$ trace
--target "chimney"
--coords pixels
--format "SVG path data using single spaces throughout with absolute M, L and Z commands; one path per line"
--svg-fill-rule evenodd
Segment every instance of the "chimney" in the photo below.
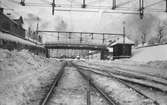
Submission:
M 0 6 L 0 14 L 3 14 L 4 8 L 1 8 Z

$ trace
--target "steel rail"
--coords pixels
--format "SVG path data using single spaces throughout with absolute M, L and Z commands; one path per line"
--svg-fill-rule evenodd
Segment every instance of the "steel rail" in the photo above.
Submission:
M 104 96 L 103 97 L 109 104 L 110 105 L 119 105 L 121 104 L 115 101 L 117 100 L 115 100 L 111 97 L 102 89 L 100 87 L 93 83 L 92 79 L 88 76 L 85 75 L 81 70 L 81 68 L 80 68 L 76 65 L 74 63 L 70 63 L 73 64 L 71 65 L 78 69 L 78 72 L 82 75 L 84 79 L 88 81 L 90 85 L 91 86 L 97 91 L 102 95 L 100 96 Z
M 52 95 L 55 88 L 58 84 L 58 83 L 62 76 L 64 72 L 64 69 L 67 64 L 67 62 L 65 62 L 64 64 L 63 62 L 62 68 L 61 66 L 60 70 L 56 76 L 53 83 L 50 88 L 49 90 L 42 101 L 41 101 L 40 105 L 47 105 L 48 102 L 51 96 Z
M 151 98 L 143 93 L 139 90 L 133 87 L 128 84 L 128 81 L 125 81 L 116 77 L 110 73 L 106 71 L 107 72 L 104 72 L 108 74 L 105 74 L 93 71 L 94 70 L 89 70 L 78 67 L 78 68 L 88 71 L 95 73 L 95 74 L 105 76 L 113 79 L 123 84 L 129 88 L 133 89 L 133 90 L 144 97 L 144 98 L 151 99 L 155 105 L 160 105 L 157 101 Z M 76 66 L 77 66 L 77 65 L 76 64 Z
M 98 68 L 90 67 L 79 65 L 81 67 L 85 68 L 94 69 L 98 71 L 105 72 L 107 72 L 111 74 L 112 73 L 114 75 L 120 75 L 125 77 L 126 76 L 125 73 L 129 75 L 129 76 L 126 77 L 130 77 L 128 78 L 132 77 L 132 74 L 127 72 L 128 73 L 121 71 L 120 73 L 118 69 L 118 71 L 119 73 L 106 70 L 102 70 Z M 165 82 L 154 80 L 156 79 L 153 80 L 147 77 L 145 79 L 144 76 L 136 76 L 135 79 L 143 79 L 154 82 L 155 83 L 161 84 L 167 86 L 167 83 L 163 83 Z M 154 76 L 156 75 L 144 74 L 150 76 Z M 162 78 L 161 76 L 161 79 L 167 80 L 166 78 Z M 160 77 L 155 77 L 158 78 Z M 123 70 L 123 69 L 122 68 L 122 70 Z M 121 74 L 121 72 L 122 72 L 122 73 Z M 143 74 L 143 73 L 142 72 L 142 74 Z
M 89 81 L 90 85 L 95 89 L 103 96 L 105 100 L 108 100 L 106 101 L 110 104 L 108 105 L 118 105 L 120 104 L 113 99 L 111 99 L 111 98 L 108 94 L 104 92 L 104 90 L 100 88 L 96 85 L 94 84 L 90 78 L 90 77 L 87 76 L 79 70 L 78 70 L 81 75 L 82 75 L 85 80 Z
M 165 89 L 165 90 L 156 86 L 152 86 L 153 85 L 145 84 L 145 83 L 140 83 L 140 82 L 132 81 L 130 79 L 126 79 L 126 78 L 120 78 L 120 77 L 118 77 L 119 76 L 119 74 L 116 74 L 110 71 L 110 72 L 107 72 L 112 75 L 112 77 L 118 78 L 119 80 L 125 81 L 125 82 L 133 83 L 133 84 L 137 84 L 144 87 L 150 88 L 160 92 L 159 91 L 164 93 L 167 93 L 167 90 Z M 105 72 L 107 73 L 106 71 L 98 69 L 93 68 L 98 71 Z M 164 83 L 158 82 L 155 81 L 155 83 L 161 84 L 161 85 L 164 85 Z M 86 70 L 86 71 L 91 71 L 91 70 L 84 69 L 84 70 Z M 98 73 L 98 74 L 102 74 L 102 73 Z M 88 66 L 87 68 L 89 68 Z M 166 83 L 165 86 L 166 86 Z M 105 75 L 106 76 L 106 74 Z M 83 69 L 83 68 L 82 69 Z M 97 73 L 96 74 L 97 74 Z M 103 74 L 104 75 L 104 74 Z M 111 76 L 110 77 L 111 77 Z M 129 78 L 129 77 L 128 77 Z M 154 81 L 153 81 L 154 82 Z

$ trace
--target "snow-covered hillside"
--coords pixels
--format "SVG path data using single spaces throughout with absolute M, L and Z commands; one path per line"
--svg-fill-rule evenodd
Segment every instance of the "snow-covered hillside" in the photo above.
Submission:
M 16 51 L 18 50 L 10 51 L 4 49 L 0 49 L 0 97 L 0 105 L 26 105 L 38 105 L 39 102 L 42 97 L 41 98 L 43 92 L 46 91 L 43 87 L 52 83 L 48 81 L 50 81 L 56 75 L 58 71 L 61 66 L 61 62 L 54 60 L 49 59 L 39 56 L 33 54 L 26 50 Z
M 132 50 L 132 55 L 133 53 L 131 60 L 136 61 L 144 62 L 157 61 L 166 61 L 167 59 L 167 45 L 158 45 L 160 46 L 147 47 L 143 48 L 135 49 Z

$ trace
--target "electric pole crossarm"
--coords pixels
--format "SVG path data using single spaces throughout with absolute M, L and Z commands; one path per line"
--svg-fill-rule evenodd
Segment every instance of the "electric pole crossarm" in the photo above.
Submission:
M 165 0 L 161 0 L 156 2 L 155 2 L 151 4 L 145 5 L 144 9 L 145 7 L 145 9 L 159 4 L 160 3 L 161 3 Z

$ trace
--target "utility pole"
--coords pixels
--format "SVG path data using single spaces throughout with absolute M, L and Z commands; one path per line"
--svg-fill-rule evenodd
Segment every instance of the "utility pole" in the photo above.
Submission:
M 139 10 L 140 18 L 143 19 L 144 13 L 144 1 L 143 0 L 139 0 Z
M 123 44 L 125 44 L 125 38 L 126 34 L 125 29 L 125 21 L 123 21 Z
M 56 4 L 55 6 L 55 0 L 53 0 L 52 5 L 52 15 L 54 15 L 55 8 Z
M 93 33 L 91 33 L 91 38 L 93 41 Z
M 71 39 L 71 34 L 73 33 L 69 32 L 69 37 L 67 38 Z
M 116 9 L 116 0 L 113 0 L 113 4 L 112 8 L 113 10 Z
M 121 53 L 125 54 L 125 34 L 126 36 L 125 27 L 125 21 L 123 21 L 123 52 Z
M 81 44 L 83 40 L 82 37 L 82 33 L 80 33 L 80 42 Z
M 39 24 L 39 17 L 37 17 L 37 24 L 36 33 L 38 36 Z
M 105 37 L 103 33 L 103 35 L 103 40 L 102 38 L 103 42 L 102 42 L 104 45 Z
M 86 8 L 86 2 L 87 1 L 83 0 L 82 8 Z
M 59 33 L 58 31 L 57 38 L 59 41 Z
M 166 1 L 166 13 L 167 11 L 167 0 Z

